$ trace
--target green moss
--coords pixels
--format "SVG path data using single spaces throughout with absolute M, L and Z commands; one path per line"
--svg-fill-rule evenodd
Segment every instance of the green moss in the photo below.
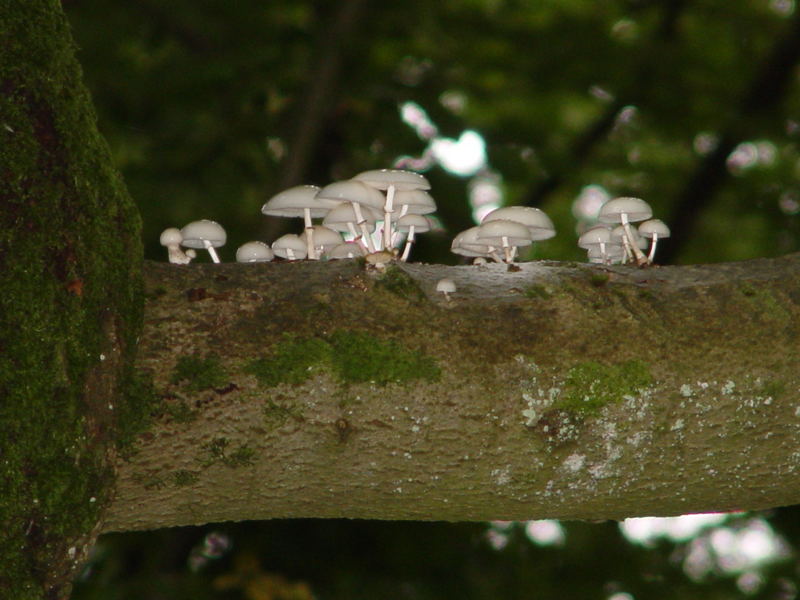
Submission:
M 199 460 L 200 464 L 205 468 L 218 463 L 230 468 L 237 468 L 251 465 L 254 461 L 255 451 L 246 445 L 242 445 L 233 450 L 230 450 L 230 440 L 224 437 L 217 437 L 201 446 L 202 454 Z
M 421 379 L 436 380 L 440 377 L 440 369 L 432 358 L 420 352 L 404 348 L 395 342 L 379 339 L 375 335 L 364 332 L 339 330 L 325 338 L 311 338 L 299 339 L 288 336 L 274 347 L 269 355 L 253 360 L 246 366 L 245 371 L 256 376 L 260 384 L 266 387 L 273 387 L 281 383 L 300 384 L 310 378 L 316 368 L 329 369 L 343 383 L 373 382 L 382 385 L 392 382 L 402 382 Z
M 195 484 L 199 478 L 199 474 L 198 472 L 185 469 L 175 471 L 172 475 L 175 486 L 179 487 L 183 487 Z
M 756 295 L 757 291 L 755 287 L 748 283 L 742 283 L 739 288 L 742 294 L 748 297 L 752 297 Z
M 591 361 L 576 365 L 569 370 L 562 386 L 560 395 L 554 404 L 553 409 L 569 410 L 583 416 L 589 416 L 595 414 L 603 407 L 609 404 L 619 402 L 627 395 L 636 395 L 639 391 L 652 383 L 652 378 L 646 365 L 640 361 L 630 361 L 614 365 L 606 365 Z
M 298 409 L 293 407 L 289 407 L 269 399 L 262 407 L 262 413 L 265 426 L 271 429 L 281 427 L 290 419 L 299 420 L 303 420 L 302 412 Z
M 761 392 L 765 397 L 770 397 L 774 400 L 780 399 L 784 394 L 786 390 L 786 386 L 785 382 L 777 380 L 768 380 L 763 382 Z
M 601 287 L 607 284 L 610 278 L 607 273 L 601 273 L 593 272 L 590 277 L 590 282 L 592 286 L 597 287 Z
M 524 289 L 524 293 L 525 297 L 529 298 L 548 299 L 553 295 L 544 285 L 534 284 L 529 286 Z
M 417 282 L 399 267 L 395 265 L 391 265 L 386 268 L 383 274 L 378 277 L 375 283 L 375 287 L 384 289 L 408 301 L 417 302 L 423 300 L 425 296 Z
M 195 392 L 210 389 L 223 387 L 229 382 L 229 378 L 217 357 L 212 355 L 205 358 L 194 355 L 181 357 L 175 367 L 171 379 L 172 384 L 180 384 L 188 391 Z
M 171 418 L 175 423 L 184 424 L 193 422 L 198 417 L 198 411 L 190 407 L 185 401 L 176 399 L 164 403 L 163 408 L 164 414 Z
M 406 349 L 393 342 L 380 340 L 373 335 L 365 332 L 349 331 L 337 331 L 331 337 L 333 367 L 339 378 L 345 382 L 373 382 L 381 385 L 392 382 L 402 382 L 421 379 L 432 381 L 439 380 L 440 370 L 432 358 L 419 352 Z
M 298 384 L 302 383 L 310 377 L 315 366 L 329 362 L 330 345 L 320 338 L 313 338 L 299 339 L 292 336 L 286 335 L 281 342 L 275 345 L 269 355 L 251 361 L 245 368 L 245 372 L 256 376 L 260 384 L 266 387 L 273 387 L 281 383 Z

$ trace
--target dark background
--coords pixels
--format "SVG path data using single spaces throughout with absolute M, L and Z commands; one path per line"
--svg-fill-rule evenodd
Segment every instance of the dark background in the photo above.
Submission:
M 556 223 L 558 237 L 538 245 L 531 257 L 583 261 L 575 232 L 591 221 L 578 211 L 580 199 L 633 195 L 646 199 L 674 231 L 657 260 L 669 264 L 739 260 L 794 252 L 799 249 L 800 19 L 794 0 L 541 0 L 366 1 L 64 0 L 103 133 L 142 213 L 147 258 L 166 260 L 157 238 L 162 229 L 205 217 L 221 222 L 229 233 L 222 260 L 232 260 L 237 245 L 254 238 L 269 242 L 287 231 L 300 232 L 299 220 L 264 218 L 259 208 L 271 195 L 297 183 L 325 184 L 370 169 L 413 164 L 431 180 L 441 228 L 422 237 L 412 259 L 456 264 L 448 246 L 455 233 L 474 224 L 470 199 L 483 189 L 506 203 L 542 207 Z M 692 541 L 659 541 L 647 549 L 627 542 L 616 524 L 566 524 L 563 545 L 538 546 L 516 525 L 499 534 L 487 524 L 284 521 L 225 525 L 103 537 L 74 597 L 83 599 L 326 598 L 609 598 L 794 598 L 797 576 L 792 543 L 800 541 L 795 509 L 781 509 L 765 515 L 736 517 L 727 525 L 729 532 L 767 523 L 786 541 L 782 558 L 749 570 L 762 578 L 753 593 L 738 573 L 711 563 L 707 576 L 692 579 L 683 571 L 692 548 L 715 535 L 711 529 Z M 453 173 L 433 151 L 467 131 L 476 132 L 485 143 L 486 162 L 468 173 Z M 423 113 L 434 126 L 419 133 L 401 118 L 402 107 Z M 491 536 L 502 535 L 506 545 L 496 550 Z

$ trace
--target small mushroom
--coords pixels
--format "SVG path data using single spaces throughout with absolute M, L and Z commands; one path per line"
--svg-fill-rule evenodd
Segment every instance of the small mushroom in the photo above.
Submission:
M 181 244 L 185 247 L 197 249 L 206 249 L 214 263 L 220 263 L 220 260 L 214 248 L 223 246 L 226 242 L 226 233 L 222 226 L 214 221 L 204 219 L 199 221 L 192 222 L 183 227 L 181 231 L 182 239 Z
M 272 244 L 272 250 L 276 256 L 287 259 L 291 261 L 304 259 L 307 255 L 307 243 L 295 234 L 285 234 L 275 240 Z
M 361 245 L 366 251 L 368 247 L 364 238 L 363 232 L 366 228 L 366 235 L 368 239 L 374 230 L 376 221 L 380 216 L 367 206 L 360 207 L 360 214 L 356 215 L 354 207 L 350 202 L 342 202 L 330 211 L 324 218 L 322 224 L 324 226 L 339 232 L 349 232 L 355 241 Z M 356 230 L 356 224 L 359 223 L 359 215 L 362 220 L 363 227 L 360 227 L 360 231 Z
M 168 249 L 168 259 L 171 264 L 189 264 L 196 255 L 193 250 L 187 250 L 185 253 L 180 247 L 183 237 L 179 229 L 173 227 L 165 229 L 161 234 L 160 239 L 160 244 Z
M 629 223 L 647 220 L 652 216 L 652 209 L 644 200 L 632 197 L 619 197 L 608 201 L 601 208 L 598 219 L 603 223 L 620 223 L 624 229 L 631 250 L 638 265 L 647 264 L 647 258 L 636 245 Z
M 416 233 L 423 233 L 429 231 L 431 227 L 429 221 L 424 216 L 416 214 L 407 214 L 396 221 L 397 232 L 407 232 L 408 234 L 406 241 L 400 260 L 406 262 L 410 252 L 411 246 L 414 242 Z
M 588 251 L 593 248 L 597 248 L 602 261 L 607 264 L 608 246 L 612 243 L 610 227 L 602 224 L 590 228 L 581 235 L 578 240 L 578 246 Z
M 456 286 L 453 280 L 449 278 L 444 278 L 437 281 L 436 287 L 436 291 L 445 295 L 446 300 L 450 301 L 449 294 L 456 292 Z
M 343 242 L 328 251 L 325 257 L 329 260 L 352 258 L 364 256 L 365 252 L 363 248 L 360 244 L 353 242 Z
M 496 247 L 500 246 L 503 250 L 505 262 L 512 263 L 515 257 L 516 253 L 518 247 L 530 245 L 532 242 L 530 231 L 527 226 L 518 222 L 505 219 L 499 219 L 483 223 L 479 227 L 476 235 L 478 242 Z
M 475 226 L 461 232 L 452 240 L 451 247 L 451 252 L 468 257 L 491 257 L 495 262 L 502 263 L 503 261 L 497 253 L 497 248 L 493 246 L 485 244 L 477 239 L 478 227 Z
M 267 244 L 259 241 L 252 241 L 244 244 L 237 249 L 236 254 L 236 258 L 237 262 L 247 263 L 272 261 L 274 258 L 274 253 Z
M 654 257 L 658 240 L 662 238 L 668 238 L 671 234 L 669 227 L 664 222 L 659 219 L 651 219 L 640 223 L 638 228 L 638 232 L 642 237 L 650 239 L 650 249 L 647 257 L 648 263 L 652 264 Z
M 383 210 L 385 203 L 384 195 L 374 187 L 357 180 L 347 180 L 332 183 L 324 187 L 318 192 L 316 198 L 324 200 L 331 200 L 339 202 L 349 202 L 352 206 L 357 222 L 368 248 L 373 253 L 376 249 L 366 227 L 366 221 L 362 213 L 362 207 L 367 206 L 379 211 Z
M 322 225 L 316 225 L 307 229 L 299 236 L 304 240 L 309 236 L 313 236 L 314 260 L 317 260 L 335 246 L 340 245 L 344 241 L 339 233 L 333 229 Z

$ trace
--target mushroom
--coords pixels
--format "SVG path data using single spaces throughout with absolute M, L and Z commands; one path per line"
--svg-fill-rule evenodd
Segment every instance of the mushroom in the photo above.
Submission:
M 261 212 L 266 215 L 284 217 L 303 217 L 306 231 L 312 228 L 312 218 L 320 218 L 325 216 L 332 208 L 336 206 L 337 202 L 317 197 L 320 187 L 311 185 L 301 185 L 286 189 L 269 199 L 262 207 Z M 306 238 L 307 247 L 306 252 L 307 256 L 312 259 L 318 258 L 314 249 L 313 232 L 309 232 Z
M 355 241 L 361 245 L 366 251 L 367 247 L 361 240 L 364 235 L 356 230 L 355 225 L 359 219 L 352 204 L 347 202 L 341 202 L 326 215 L 322 222 L 323 226 L 341 232 L 349 232 L 353 237 Z M 378 214 L 368 207 L 361 207 L 361 218 L 364 222 L 364 226 L 367 230 L 367 237 L 369 238 L 374 230 L 376 222 L 378 218 Z
M 383 210 L 385 203 L 383 194 L 375 188 L 356 180 L 346 180 L 332 183 L 322 188 L 317 194 L 317 198 L 339 202 L 349 202 L 352 206 L 359 228 L 370 252 L 374 252 L 376 250 L 366 227 L 366 221 L 361 210 L 363 205 L 378 210 Z
M 611 230 L 611 238 L 612 242 L 623 247 L 624 257 L 623 262 L 629 262 L 634 260 L 634 247 L 641 251 L 648 247 L 648 243 L 644 238 L 640 236 L 636 228 L 629 230 L 633 239 L 629 240 L 628 235 L 622 225 L 618 225 Z
M 259 241 L 252 241 L 244 244 L 237 249 L 236 254 L 236 258 L 237 262 L 247 263 L 272 261 L 274 258 L 274 253 L 267 244 Z
M 505 219 L 521 223 L 529 229 L 533 241 L 549 239 L 555 236 L 555 228 L 551 219 L 540 209 L 534 207 L 516 206 L 509 206 L 496 209 L 485 215 L 481 222 L 483 224 L 496 220 Z
M 185 252 L 179 247 L 183 238 L 180 230 L 173 227 L 164 230 L 160 236 L 160 244 L 168 249 L 168 259 L 171 264 L 189 264 L 196 255 L 194 251 L 190 249 Z
M 292 261 L 306 258 L 307 254 L 307 243 L 297 235 L 293 234 L 286 234 L 276 239 L 272 244 L 272 249 L 275 255 Z
M 456 286 L 453 280 L 449 278 L 444 278 L 437 281 L 436 287 L 436 291 L 444 294 L 447 301 L 451 301 L 450 300 L 449 294 L 456 292 Z
M 211 258 L 214 263 L 220 263 L 220 260 L 214 248 L 223 246 L 226 242 L 226 233 L 222 226 L 214 221 L 208 220 L 201 220 L 192 222 L 183 227 L 181 231 L 182 239 L 181 244 L 185 247 L 199 249 L 203 248 L 207 250 Z
M 317 259 L 334 247 L 341 244 L 344 241 L 339 233 L 333 229 L 322 225 L 316 225 L 311 228 L 306 229 L 300 237 L 303 239 L 313 236 L 314 253 Z
M 363 248 L 360 244 L 353 242 L 343 242 L 328 251 L 325 257 L 330 260 L 350 258 L 364 256 L 365 252 Z
M 590 228 L 581 235 L 578 240 L 578 246 L 588 251 L 593 248 L 597 248 L 603 260 L 601 262 L 608 264 L 606 260 L 608 254 L 607 249 L 608 245 L 612 243 L 610 226 L 600 224 Z
M 657 243 L 660 238 L 669 238 L 671 233 L 669 228 L 664 222 L 659 219 L 651 219 L 640 223 L 638 229 L 638 233 L 643 237 L 651 240 L 649 252 L 647 258 L 648 262 L 652 265 Z
M 628 223 L 642 221 L 648 219 L 652 216 L 652 209 L 644 200 L 632 197 L 619 197 L 608 201 L 601 208 L 598 219 L 603 223 L 620 223 L 624 229 L 630 247 L 638 265 L 647 264 L 647 258 L 634 242 L 634 237 Z
M 405 245 L 400 260 L 406 262 L 409 254 L 411 246 L 414 242 L 416 233 L 423 233 L 429 231 L 431 227 L 430 222 L 424 216 L 416 214 L 407 214 L 396 220 L 397 231 L 402 232 L 407 232 L 408 234 Z
M 451 252 L 469 257 L 489 257 L 499 263 L 504 262 L 496 252 L 496 248 L 478 240 L 477 235 L 479 227 L 475 226 L 463 231 L 456 235 L 451 244 Z
M 394 197 L 397 190 L 430 190 L 430 184 L 425 177 L 412 171 L 393 169 L 381 169 L 362 172 L 352 178 L 354 180 L 363 182 L 377 189 L 386 191 L 386 199 L 383 207 L 384 217 L 382 248 L 387 250 L 391 245 L 392 230 L 391 221 L 391 216 L 394 211 Z
M 509 263 L 513 262 L 518 247 L 530 245 L 532 242 L 530 231 L 527 226 L 518 222 L 505 219 L 499 219 L 480 224 L 476 235 L 478 242 L 496 247 L 500 245 L 503 249 L 505 262 Z

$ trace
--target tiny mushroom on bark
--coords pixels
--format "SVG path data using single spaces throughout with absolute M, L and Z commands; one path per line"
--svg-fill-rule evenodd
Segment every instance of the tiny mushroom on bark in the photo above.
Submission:
M 160 239 L 160 244 L 168 249 L 168 259 L 171 264 L 189 264 L 195 256 L 194 250 L 187 250 L 185 253 L 180 247 L 183 237 L 179 229 L 173 227 L 165 229 L 161 234 Z
M 444 278 L 437 281 L 436 287 L 436 291 L 445 295 L 446 300 L 450 301 L 449 294 L 456 292 L 456 286 L 453 280 L 449 278 Z
M 497 253 L 497 248 L 478 240 L 477 236 L 479 227 L 475 226 L 463 231 L 456 235 L 451 244 L 451 252 L 464 256 L 477 258 L 478 257 L 491 257 L 495 262 L 502 263 L 503 261 Z
M 307 244 L 306 253 L 309 258 L 314 259 L 318 258 L 316 251 L 315 253 L 311 218 L 323 218 L 332 208 L 336 206 L 337 202 L 318 197 L 319 187 L 311 185 L 300 185 L 285 190 L 272 197 L 263 206 L 261 210 L 263 214 L 271 216 L 288 217 L 300 217 L 304 219 L 305 229 L 308 233 L 305 239 Z
M 356 225 L 359 221 L 359 217 L 355 214 L 355 210 L 352 204 L 347 202 L 342 202 L 330 211 L 324 218 L 322 222 L 323 226 L 327 227 L 336 231 L 350 233 L 356 242 L 366 250 L 366 241 L 362 232 L 366 229 L 368 239 L 375 228 L 375 224 L 378 218 L 378 214 L 368 207 L 361 207 L 360 217 L 363 221 L 360 231 L 356 230 Z
M 206 249 L 214 263 L 219 263 L 220 261 L 215 249 L 224 245 L 226 241 L 226 233 L 222 226 L 215 222 L 210 220 L 201 220 L 190 223 L 182 228 L 181 232 L 182 238 L 181 244 L 185 247 L 199 249 Z
M 625 231 L 630 249 L 638 265 L 643 265 L 647 263 L 647 258 L 635 243 L 633 234 L 628 223 L 646 220 L 652 216 L 652 209 L 643 199 L 629 197 L 619 197 L 608 201 L 601 208 L 598 219 L 603 223 L 620 223 Z
M 274 258 L 274 253 L 267 244 L 259 241 L 252 241 L 244 244 L 237 249 L 236 254 L 236 258 L 237 262 L 247 263 L 272 261 Z
M 275 255 L 292 261 L 306 258 L 307 248 L 306 242 L 297 235 L 293 234 L 285 234 L 274 241 L 272 245 L 272 249 Z
M 599 256 L 603 259 L 601 262 L 608 262 L 607 258 L 608 254 L 608 246 L 613 243 L 611 237 L 611 230 L 609 226 L 600 224 L 592 227 L 583 233 L 578 240 L 578 246 L 588 251 L 594 248 L 598 248 Z
M 382 250 L 391 247 L 392 227 L 392 214 L 394 210 L 394 201 L 396 192 L 402 190 L 430 190 L 430 184 L 424 176 L 411 171 L 395 169 L 381 169 L 362 172 L 352 178 L 355 180 L 363 182 L 379 190 L 387 191 L 383 208 L 384 216 Z
M 650 248 L 647 258 L 649 263 L 652 265 L 658 240 L 662 238 L 666 238 L 670 237 L 670 229 L 664 222 L 659 219 L 651 219 L 640 223 L 638 228 L 638 232 L 642 237 L 650 239 Z

